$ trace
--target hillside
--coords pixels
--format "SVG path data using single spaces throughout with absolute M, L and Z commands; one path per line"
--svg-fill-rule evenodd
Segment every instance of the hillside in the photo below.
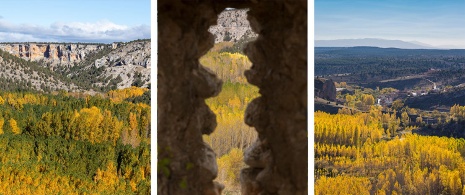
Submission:
M 3 71 L 0 75 L 0 81 L 15 81 L 9 87 L 5 87 L 6 90 L 13 90 L 17 89 L 24 90 L 53 91 L 57 90 L 74 91 L 100 91 L 104 92 L 113 89 L 120 89 L 132 86 L 148 87 L 150 80 L 150 61 L 151 57 L 150 40 L 138 40 L 125 43 L 101 44 L 75 43 L 0 43 L 0 50 L 2 50 L 2 59 L 5 58 L 8 60 L 1 60 L 0 64 Z
M 59 90 L 74 91 L 82 89 L 77 85 L 70 79 L 57 74 L 49 69 L 42 66 L 36 62 L 28 61 L 14 56 L 4 51 L 0 50 L 0 77 L 1 89 L 11 91 L 15 90 L 22 91 L 26 90 L 39 91 L 55 91 Z
M 150 159 L 150 106 L 135 99 L 143 96 L 149 91 L 144 88 L 133 88 L 112 91 L 103 95 L 88 96 L 78 93 L 70 93 L 62 92 L 55 95 L 32 92 L 5 92 L 0 90 L 0 158 L 0 194 L 150 194 L 150 180 L 151 176 Z

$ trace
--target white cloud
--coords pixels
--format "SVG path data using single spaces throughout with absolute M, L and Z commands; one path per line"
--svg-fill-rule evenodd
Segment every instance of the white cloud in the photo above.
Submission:
M 40 41 L 47 42 L 102 42 L 106 43 L 118 41 L 129 41 L 139 39 L 150 38 L 150 26 L 142 25 L 129 27 L 129 26 L 116 24 L 106 20 L 98 21 L 94 23 L 83 23 L 81 22 L 65 23 L 58 22 L 54 23 L 48 27 L 26 24 L 17 25 L 9 23 L 3 20 L 0 20 L 0 42 L 10 42 L 25 41 L 36 42 Z

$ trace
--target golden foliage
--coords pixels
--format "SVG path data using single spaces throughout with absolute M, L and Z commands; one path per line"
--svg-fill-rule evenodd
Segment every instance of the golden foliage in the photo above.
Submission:
M 113 90 L 109 91 L 107 94 L 110 99 L 114 102 L 119 103 L 117 102 L 122 102 L 124 99 L 142 96 L 144 92 L 148 91 L 148 89 L 146 88 L 141 88 L 133 86 L 132 87 L 123 89 Z
M 397 123 L 398 119 L 390 115 L 381 113 L 375 107 L 368 113 L 359 113 L 352 115 L 339 114 L 333 115 L 317 112 L 315 114 L 315 184 L 316 194 L 344 194 L 355 191 L 359 194 L 367 193 L 374 194 L 460 194 L 463 190 L 462 182 L 465 181 L 465 161 L 463 157 L 465 153 L 465 140 L 461 139 L 407 134 L 390 140 L 379 139 L 379 134 L 372 134 L 368 132 L 382 132 L 381 124 L 385 123 Z M 361 186 L 362 192 L 353 186 Z M 372 183 L 368 182 L 368 178 L 373 178 Z M 365 138 L 362 134 L 369 134 Z
M 219 170 L 217 179 L 222 183 L 226 183 L 230 185 L 238 185 L 239 183 L 239 177 L 241 169 L 245 167 L 245 165 L 243 161 L 243 152 L 241 149 L 237 148 L 233 148 L 228 154 L 224 155 L 220 158 L 218 160 L 218 170 Z
M 3 128 L 4 124 L 4 118 L 0 116 L 0 135 L 4 134 Z
M 220 79 L 231 82 L 235 82 L 243 84 L 247 82 L 243 74 L 244 71 L 250 68 L 252 64 L 249 60 L 247 56 L 237 53 L 232 53 L 224 52 L 220 53 L 211 51 L 206 54 L 199 60 L 202 65 L 208 68 L 214 72 Z
M 365 195 L 369 195 L 370 193 L 369 188 L 370 190 L 370 182 L 368 178 L 364 178 L 349 176 L 338 176 L 334 178 L 322 176 L 319 180 L 316 181 L 315 188 L 315 195 L 325 195 L 342 194 Z
M 11 118 L 10 118 L 9 122 L 11 130 L 14 134 L 19 134 L 21 133 L 21 129 L 19 128 L 15 119 Z

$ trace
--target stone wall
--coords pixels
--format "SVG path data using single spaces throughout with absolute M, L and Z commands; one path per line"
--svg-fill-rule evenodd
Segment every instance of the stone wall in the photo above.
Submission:
M 241 176 L 243 194 L 307 194 L 308 189 L 307 182 L 308 143 L 307 118 L 307 2 L 302 0 L 275 1 L 253 0 L 159 0 L 158 5 L 158 156 L 157 194 L 220 194 L 223 186 L 213 181 L 217 174 L 216 156 L 213 151 L 202 139 L 202 134 L 210 134 L 216 128 L 216 117 L 205 103 L 205 99 L 217 95 L 221 89 L 221 81 L 212 73 L 201 66 L 198 60 L 213 46 L 214 38 L 207 30 L 211 25 L 215 25 L 219 13 L 227 7 L 242 8 L 249 8 L 248 18 L 254 31 L 259 34 L 258 39 L 247 47 L 246 52 L 253 64 L 252 68 L 245 73 L 249 82 L 259 87 L 261 96 L 251 102 L 247 109 L 245 122 L 258 130 L 259 138 L 255 144 L 246 151 L 245 161 L 250 167 L 242 171 Z
M 243 194 L 257 194 L 256 191 L 264 192 L 264 194 L 307 194 L 308 189 L 307 182 L 308 159 L 307 104 L 307 1 L 290 0 L 288 1 L 261 1 L 251 6 L 248 16 L 252 29 L 259 34 L 258 39 L 247 46 L 245 52 L 253 64 L 251 69 L 245 72 L 248 82 L 259 87 L 261 96 L 250 103 L 246 111 L 245 123 L 256 128 L 259 135 L 259 140 L 254 146 L 259 149 L 249 149 L 249 151 L 258 150 L 259 152 L 246 153 L 246 163 L 251 167 L 243 171 L 243 181 L 252 181 L 252 186 L 257 186 L 250 191 L 243 191 Z M 253 163 L 247 162 L 248 156 L 258 156 L 258 162 Z

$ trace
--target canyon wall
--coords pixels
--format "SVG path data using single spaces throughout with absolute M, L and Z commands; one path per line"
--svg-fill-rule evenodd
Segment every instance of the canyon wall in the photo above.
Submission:
M 37 61 L 42 61 L 49 64 L 54 65 L 60 64 L 73 65 L 73 63 L 78 63 L 85 59 L 86 56 L 91 53 L 96 52 L 103 49 L 108 46 L 101 44 L 81 44 L 39 43 L 0 43 L 0 48 L 4 51 L 8 52 L 14 56 L 22 58 L 26 60 Z

